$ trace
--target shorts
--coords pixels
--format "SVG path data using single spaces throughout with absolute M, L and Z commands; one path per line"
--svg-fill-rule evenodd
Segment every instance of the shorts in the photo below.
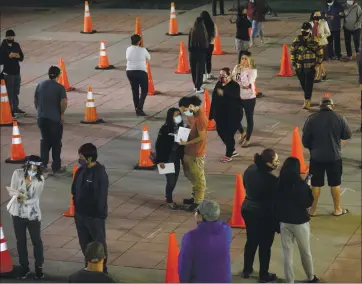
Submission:
M 236 38 L 235 41 L 235 49 L 240 52 L 241 51 L 247 51 L 249 47 L 249 42 L 247 41 L 241 40 Z
M 310 162 L 310 171 L 309 171 L 312 176 L 311 181 L 311 185 L 314 187 L 323 187 L 324 183 L 325 173 L 327 173 L 328 186 L 332 187 L 336 187 L 341 185 L 342 169 L 342 159 L 330 162 L 319 162 L 312 160 Z

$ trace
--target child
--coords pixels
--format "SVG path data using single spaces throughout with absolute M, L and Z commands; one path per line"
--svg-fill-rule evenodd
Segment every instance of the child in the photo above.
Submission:
M 238 55 L 238 63 L 240 63 L 240 60 L 244 52 L 248 51 L 250 38 L 249 29 L 251 28 L 251 24 L 247 17 L 247 10 L 244 6 L 240 6 L 238 10 L 238 15 L 236 21 L 236 26 L 237 32 L 236 30 L 235 47 L 239 54 Z

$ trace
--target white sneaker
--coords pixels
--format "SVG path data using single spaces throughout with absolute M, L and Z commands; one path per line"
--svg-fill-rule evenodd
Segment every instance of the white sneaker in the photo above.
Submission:
M 197 88 L 194 87 L 193 90 L 195 93 L 197 90 Z
M 207 74 L 204 74 L 203 77 L 203 82 L 206 82 L 208 78 Z
M 204 88 L 201 87 L 200 90 L 196 90 L 196 93 L 199 94 L 204 93 Z
M 254 43 L 251 39 L 249 43 L 249 48 L 250 48 L 254 46 Z
M 207 79 L 213 79 L 214 78 L 213 74 L 209 73 L 211 74 L 207 74 Z

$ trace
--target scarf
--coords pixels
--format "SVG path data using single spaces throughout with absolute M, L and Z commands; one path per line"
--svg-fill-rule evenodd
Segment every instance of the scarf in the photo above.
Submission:
M 313 28 L 312 31 L 312 35 L 317 37 L 318 35 L 318 30 L 319 22 L 314 22 Z

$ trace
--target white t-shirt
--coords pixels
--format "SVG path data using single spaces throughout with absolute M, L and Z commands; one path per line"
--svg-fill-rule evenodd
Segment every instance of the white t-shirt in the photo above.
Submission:
M 128 71 L 135 70 L 139 70 L 147 72 L 146 63 L 146 61 L 151 59 L 151 57 L 149 53 L 146 48 L 132 45 L 132 46 L 128 47 L 126 51 L 127 68 L 125 69 Z
M 257 76 L 257 70 L 248 68 L 246 69 L 242 69 L 237 66 L 236 66 L 233 71 L 233 78 L 240 86 L 240 96 L 242 100 L 251 99 L 256 98 L 256 92 L 255 83 Z M 243 89 L 242 86 L 251 86 L 251 87 L 247 89 Z

